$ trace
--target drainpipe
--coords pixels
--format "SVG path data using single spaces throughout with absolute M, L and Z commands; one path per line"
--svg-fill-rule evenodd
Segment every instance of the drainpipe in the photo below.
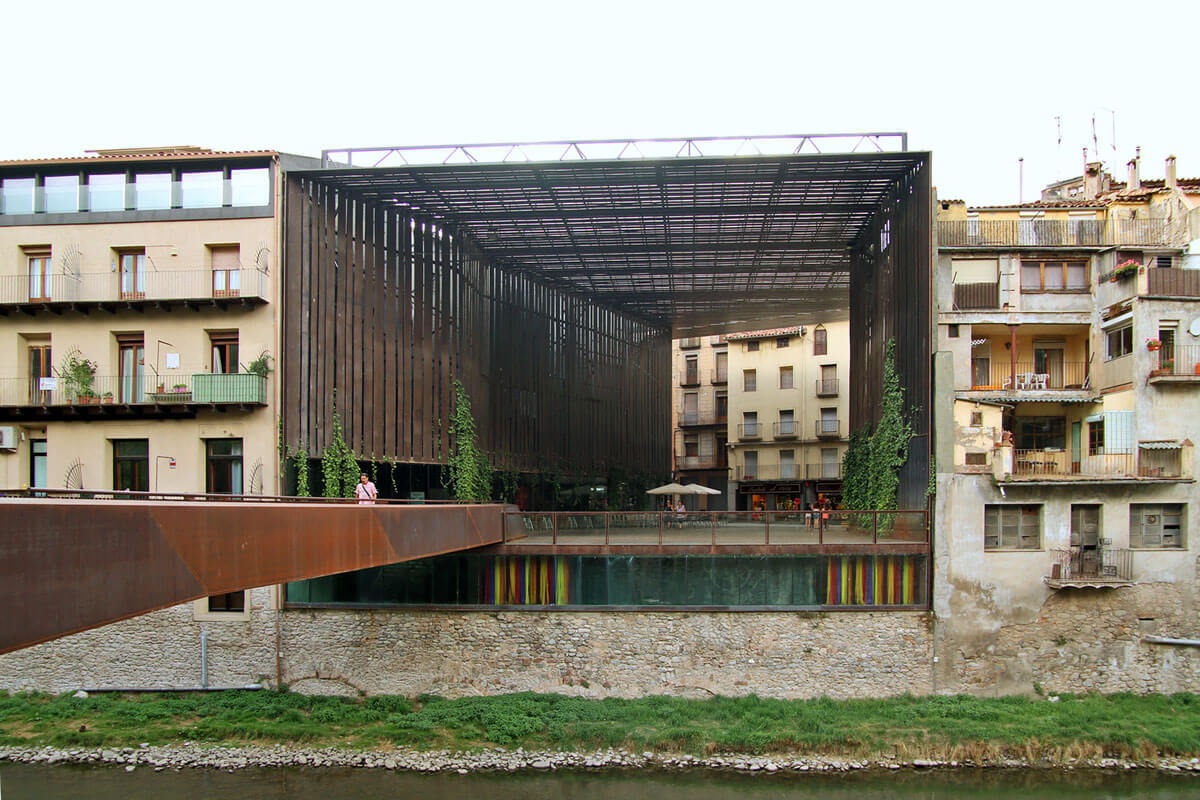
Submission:
M 208 687 L 208 631 L 204 629 L 201 633 L 201 687 L 207 689 Z
M 1200 647 L 1200 640 L 1196 639 L 1187 639 L 1173 638 L 1154 636 L 1143 636 L 1142 641 L 1146 643 L 1156 644 L 1175 645 Z

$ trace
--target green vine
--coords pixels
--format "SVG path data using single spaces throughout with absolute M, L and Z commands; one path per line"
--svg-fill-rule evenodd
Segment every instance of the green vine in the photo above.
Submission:
M 309 461 L 306 444 L 302 441 L 299 448 L 289 453 L 295 470 L 295 477 L 296 483 L 295 496 L 304 497 L 311 496 L 309 480 Z
M 332 427 L 331 443 L 324 450 L 321 458 L 323 485 L 323 496 L 330 498 L 349 498 L 354 496 L 354 487 L 358 482 L 361 472 L 354 453 L 345 441 L 340 415 L 337 409 L 335 389 L 333 400 Z
M 486 458 L 476 443 L 476 429 L 469 395 L 460 380 L 454 381 L 455 401 L 450 420 L 452 438 L 446 478 L 446 483 L 459 501 L 485 503 L 491 501 L 491 470 Z
M 507 503 L 511 503 L 515 502 L 519 486 L 519 473 L 514 470 L 505 470 L 503 471 L 498 471 L 497 475 L 501 489 L 501 500 Z
M 913 429 L 895 366 L 895 340 L 889 339 L 886 346 L 880 419 L 873 429 L 869 426 L 851 435 L 849 447 L 843 461 L 843 505 L 849 509 L 895 510 L 898 506 L 898 492 L 901 469 L 907 460 L 909 444 L 913 436 Z

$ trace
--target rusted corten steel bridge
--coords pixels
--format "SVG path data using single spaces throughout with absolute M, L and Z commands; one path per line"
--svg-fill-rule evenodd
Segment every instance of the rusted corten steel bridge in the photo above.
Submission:
M 292 171 L 284 178 L 282 417 L 284 444 L 318 454 L 328 441 L 335 396 L 353 450 L 402 463 L 437 464 L 448 452 L 455 379 L 471 393 L 481 444 L 499 469 L 552 473 L 576 467 L 593 476 L 613 467 L 653 474 L 668 468 L 670 448 L 670 338 L 849 316 L 851 324 L 851 430 L 875 422 L 886 342 L 895 339 L 897 374 L 913 413 L 914 436 L 900 484 L 900 509 L 925 509 L 930 459 L 933 228 L 930 153 L 910 152 L 903 134 L 857 135 L 873 152 L 813 153 L 820 136 L 448 146 L 442 163 L 425 163 L 438 147 L 326 152 L 327 169 Z M 207 595 L 347 571 L 502 542 L 504 519 L 501 506 L 375 507 L 137 503 L 30 500 L 5 503 L 0 531 L 0 599 L 8 613 L 0 628 L 0 652 Z M 882 150 L 885 136 L 900 142 L 897 151 Z M 908 547 L 930 552 L 926 536 Z M 768 140 L 788 147 L 767 152 Z
M 4 520 L 0 540 L 0 654 L 144 613 L 212 595 L 411 560 L 501 542 L 505 521 L 503 505 L 370 505 L 286 502 L 221 502 L 213 495 L 200 502 L 5 498 L 0 505 Z

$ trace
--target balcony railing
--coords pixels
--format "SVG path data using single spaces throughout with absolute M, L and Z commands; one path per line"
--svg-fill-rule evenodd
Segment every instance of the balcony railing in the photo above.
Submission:
M 999 282 L 987 282 L 985 283 L 966 283 L 954 285 L 954 309 L 959 310 L 994 309 L 1000 308 L 999 297 Z
M 841 479 L 842 475 L 841 468 L 841 462 L 830 464 L 823 463 L 809 464 L 805 465 L 805 478 L 812 480 L 834 480 Z
M 817 438 L 838 438 L 840 435 L 840 420 L 832 419 L 815 420 L 815 434 Z
M 1158 352 L 1158 362 L 1152 376 L 1184 376 L 1200 379 L 1200 345 L 1174 345 L 1164 345 Z
M 0 304 L 36 304 L 93 302 L 106 303 L 181 300 L 226 300 L 244 297 L 265 302 L 270 296 L 269 274 L 256 269 L 173 269 L 158 271 L 147 270 L 139 273 L 101 272 L 41 275 L 19 274 L 0 275 Z
M 750 469 L 740 466 L 735 469 L 735 478 L 740 481 L 761 480 L 797 480 L 803 477 L 802 473 L 796 464 L 773 464 L 760 465 Z
M 839 379 L 816 379 L 816 395 L 819 397 L 833 397 L 839 395 Z
M 798 435 L 798 427 L 795 421 L 780 421 L 773 424 L 774 439 L 780 440 L 795 439 Z
M 680 374 L 680 387 L 695 387 L 700 385 L 700 380 L 698 371 L 694 370 L 687 370 Z
M 688 456 L 684 455 L 676 457 L 676 468 L 684 470 L 717 469 L 728 468 L 728 460 L 726 455 L 723 451 L 721 454 Z
M 753 423 L 739 423 L 737 432 L 739 440 L 761 440 L 763 433 L 763 424 L 755 422 Z
M 1154 218 L 1125 220 L 956 220 L 938 221 L 939 245 L 943 247 L 973 247 L 1058 246 L 1169 245 L 1169 231 L 1165 220 Z
M 1147 294 L 1155 296 L 1186 297 L 1200 297 L 1200 270 L 1168 268 L 1149 268 L 1146 273 L 1147 281 Z
M 1055 559 L 1046 582 L 1057 587 L 1074 584 L 1127 583 L 1133 581 L 1133 551 L 1129 549 L 1095 548 L 1097 549 L 1073 547 L 1066 550 L 1061 549 L 1054 551 Z
M 1072 454 L 1062 449 L 1051 448 L 1036 450 L 1015 450 L 1013 454 L 1013 475 L 1025 477 L 1064 477 L 1071 476 L 1101 478 L 1178 478 L 1181 474 L 1181 449 L 1171 445 L 1161 446 L 1149 444 L 1138 448 L 1138 452 L 1102 454 L 1081 454 L 1078 461 L 1074 460 Z
M 27 378 L 0 378 L 0 407 L 49 407 L 127 405 L 228 404 L 266 404 L 266 377 L 249 373 L 223 374 L 163 374 L 158 376 L 145 373 L 135 376 L 95 376 L 90 386 L 85 388 L 68 384 L 63 377 L 33 379 Z
M 1035 362 L 1017 361 L 1014 377 L 1012 363 L 992 361 L 986 375 L 973 375 L 972 391 L 1014 391 L 1081 390 L 1088 384 L 1089 366 L 1087 362 L 1066 362 L 1056 365 L 1043 365 L 1044 372 L 1037 372 Z M 978 383 L 982 379 L 988 383 Z
M 722 385 L 728 383 L 728 370 L 712 369 L 710 376 L 711 383 L 715 385 Z

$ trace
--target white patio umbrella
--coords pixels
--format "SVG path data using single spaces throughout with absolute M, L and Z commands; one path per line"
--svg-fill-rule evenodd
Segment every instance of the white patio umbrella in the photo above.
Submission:
M 683 486 L 675 482 L 647 490 L 646 494 L 661 495 L 672 495 L 693 493 Z
M 693 483 L 689 483 L 682 487 L 690 493 L 706 495 L 719 495 L 723 493 L 719 490 Z

